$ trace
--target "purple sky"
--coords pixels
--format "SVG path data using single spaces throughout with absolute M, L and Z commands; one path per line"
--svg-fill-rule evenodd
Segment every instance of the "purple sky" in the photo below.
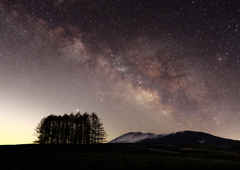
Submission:
M 152 132 L 157 134 L 188 130 L 207 132 L 217 136 L 240 140 L 240 16 L 240 2 L 236 0 L 216 0 L 206 1 L 199 0 L 183 1 L 177 0 L 171 1 L 119 0 L 43 0 L 39 1 L 15 0 L 0 0 L 0 136 L 0 144 L 30 143 L 35 139 L 33 135 L 34 129 L 42 118 L 51 114 L 58 115 L 80 112 L 95 112 L 102 121 L 110 140 L 130 131 Z

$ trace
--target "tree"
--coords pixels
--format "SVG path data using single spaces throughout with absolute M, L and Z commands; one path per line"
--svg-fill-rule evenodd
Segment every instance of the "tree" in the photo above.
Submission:
M 91 134 L 91 129 L 90 118 L 89 114 L 85 113 L 82 115 L 83 119 L 83 124 L 84 122 L 83 128 L 84 126 L 83 133 L 83 144 L 90 144 L 91 138 L 90 140 L 91 135 L 90 132 Z
M 69 122 L 68 120 L 69 125 L 68 123 L 69 129 L 69 141 L 72 145 L 74 141 L 75 126 L 75 117 L 73 113 L 71 113 L 69 117 Z
M 93 112 L 90 116 L 91 122 L 91 142 L 96 144 L 97 142 L 97 134 L 96 136 L 97 132 L 98 124 L 98 120 L 99 120 L 96 114 L 94 113 Z
M 99 118 L 98 117 L 95 113 L 92 113 L 90 117 L 91 119 L 91 132 L 92 138 L 91 136 L 92 142 L 90 143 L 101 143 L 106 142 L 106 138 L 107 136 L 102 123 L 101 123 Z
M 96 143 L 102 143 L 107 142 L 107 138 L 106 140 L 107 135 L 102 123 L 100 121 L 97 128 L 97 130 L 96 137 L 97 135 L 96 139 Z
M 74 142 L 72 143 L 77 144 L 82 144 L 83 142 L 82 143 L 83 137 L 83 119 L 81 114 L 80 113 L 79 111 L 75 116 L 75 127 L 74 140 L 73 138 Z
M 65 113 L 63 117 L 62 118 L 62 122 L 61 137 L 62 143 L 64 144 L 68 143 L 69 133 L 69 129 L 68 122 L 69 116 Z
M 43 126 L 43 122 L 44 122 L 46 118 L 43 118 L 34 130 L 35 130 L 34 136 L 37 136 L 37 140 L 33 141 L 33 143 L 38 144 L 43 144 L 43 134 L 44 136 L 42 128 Z

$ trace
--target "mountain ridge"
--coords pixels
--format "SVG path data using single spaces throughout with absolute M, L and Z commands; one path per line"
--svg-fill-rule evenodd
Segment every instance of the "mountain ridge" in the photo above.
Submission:
M 129 132 L 118 137 L 114 139 L 107 143 L 136 143 L 157 144 L 165 144 L 163 143 L 172 144 L 192 144 L 207 145 L 220 147 L 227 148 L 240 148 L 240 141 L 236 140 L 229 139 L 216 136 L 213 135 L 208 133 L 203 132 L 199 132 L 186 130 L 187 131 L 182 131 L 165 134 L 144 133 L 140 132 Z

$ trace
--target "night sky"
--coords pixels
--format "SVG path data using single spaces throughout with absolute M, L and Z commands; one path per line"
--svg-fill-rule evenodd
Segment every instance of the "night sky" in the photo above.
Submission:
M 110 140 L 130 131 L 152 132 L 158 134 L 188 130 L 205 132 L 221 137 L 240 140 L 240 0 L 147 0 L 38 0 L 34 1 L 20 0 L 0 0 L 0 144 L 31 143 L 35 138 L 34 129 L 42 118 L 51 114 L 60 115 L 74 113 L 78 111 L 90 113 L 95 112 L 101 120 Z

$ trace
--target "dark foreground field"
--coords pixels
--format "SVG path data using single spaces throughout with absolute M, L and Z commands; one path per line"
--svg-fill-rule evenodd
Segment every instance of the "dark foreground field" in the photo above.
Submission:
M 127 144 L 110 144 L 88 145 L 37 145 L 32 144 L 28 145 L 4 145 L 0 146 L 0 169 L 64 169 L 118 169 L 146 169 L 150 170 L 155 169 L 215 169 L 240 169 L 240 162 L 239 151 L 236 149 L 224 149 L 208 147 L 198 146 L 159 145 Z

